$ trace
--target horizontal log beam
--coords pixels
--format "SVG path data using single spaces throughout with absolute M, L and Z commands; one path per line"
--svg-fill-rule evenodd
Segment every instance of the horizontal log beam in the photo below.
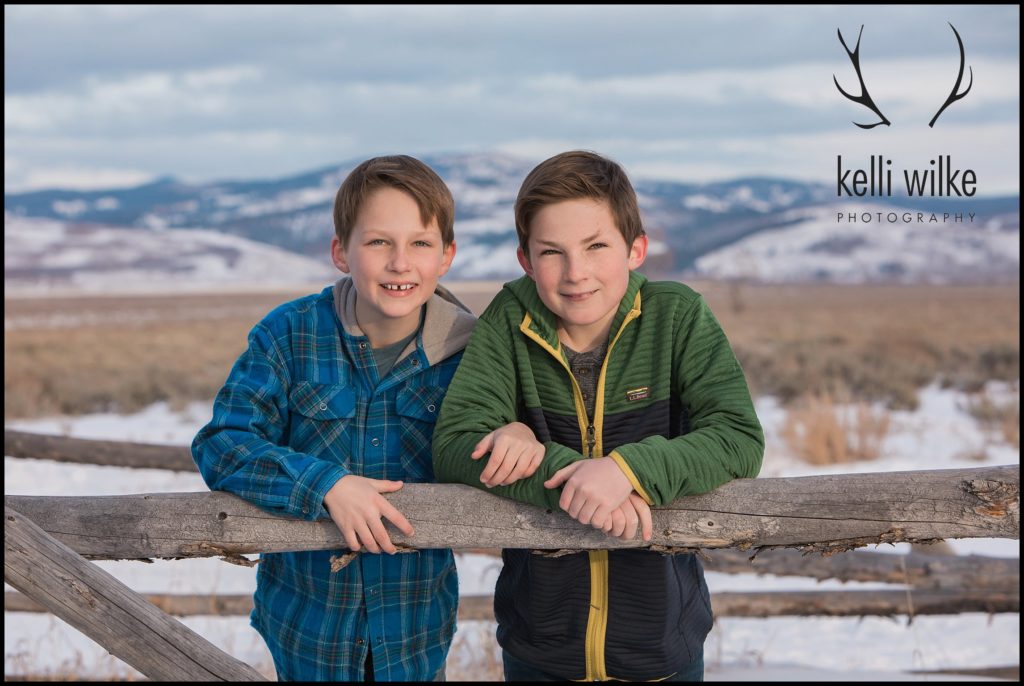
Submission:
M 256 670 L 225 653 L 196 633 L 152 605 L 107 572 L 87 561 L 39 528 L 30 519 L 5 506 L 5 546 L 4 555 L 5 581 L 95 641 L 112 654 L 152 679 L 173 681 L 266 680 Z
M 762 618 L 782 616 L 826 616 L 830 617 L 947 615 L 968 612 L 1001 613 L 1019 613 L 1019 591 L 978 591 L 973 589 L 947 590 L 809 591 L 751 593 L 725 592 L 712 595 L 712 607 L 716 617 L 737 617 Z
M 1019 593 L 1017 589 L 984 593 L 975 589 L 946 589 L 941 591 L 923 590 L 819 591 L 725 592 L 711 594 L 712 608 L 716 617 L 830 616 L 834 617 L 955 614 L 966 612 L 1003 613 L 1019 613 Z M 180 616 L 203 615 L 230 616 L 247 616 L 253 609 L 252 595 L 238 594 L 211 595 L 155 594 L 144 597 L 168 614 Z M 494 621 L 492 596 L 471 595 L 459 597 L 458 620 Z M 5 592 L 5 611 L 46 612 L 45 608 L 19 593 Z
M 191 456 L 190 448 L 185 446 L 165 445 L 83 439 L 32 433 L 4 429 L 5 457 L 31 458 L 73 463 L 121 467 L 161 469 L 196 472 L 197 468 Z
M 1005 467 L 735 480 L 706 495 L 684 497 L 653 512 L 654 536 L 651 542 L 613 538 L 573 520 L 566 513 L 519 503 L 461 484 L 410 484 L 386 496 L 414 526 L 415 534 L 409 538 L 387 524 L 393 542 L 407 548 L 450 548 L 458 550 L 487 547 L 563 550 L 642 548 L 674 552 L 703 548 L 791 547 L 828 554 L 876 543 L 978 537 L 1019 538 L 1019 464 Z M 235 556 L 254 553 L 346 548 L 340 533 L 331 520 L 307 521 L 272 515 L 225 491 L 82 497 L 5 495 L 5 503 L 21 512 L 77 552 L 91 559 L 133 559 Z
M 704 570 L 729 574 L 752 573 L 760 575 L 796 576 L 827 580 L 894 583 L 908 585 L 918 589 L 969 588 L 979 590 L 1005 590 L 1019 588 L 1019 558 L 1000 558 L 974 555 L 937 557 L 918 553 L 899 554 L 856 550 L 834 554 L 829 556 L 807 555 L 795 550 L 783 549 L 768 550 L 757 554 L 752 561 L 750 552 L 731 549 L 708 551 L 704 564 Z
M 729 574 L 749 574 L 804 577 L 827 580 L 905 584 L 918 589 L 943 589 L 1010 590 L 1019 588 L 1019 558 L 1002 558 L 976 555 L 939 557 L 918 553 L 899 554 L 858 550 L 841 552 L 830 555 L 812 555 L 789 549 L 772 549 L 754 553 L 735 549 L 716 549 L 702 552 L 703 566 L 706 571 Z M 463 552 L 500 557 L 501 549 L 479 548 Z

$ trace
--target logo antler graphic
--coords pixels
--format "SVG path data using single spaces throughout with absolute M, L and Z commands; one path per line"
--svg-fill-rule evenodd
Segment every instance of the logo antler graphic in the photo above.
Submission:
M 934 116 L 928 126 L 932 128 L 938 118 L 946 108 L 954 102 L 963 98 L 968 94 L 973 84 L 973 69 L 969 67 L 971 80 L 966 90 L 961 94 L 956 94 L 960 87 L 965 64 L 965 53 L 963 43 L 959 34 L 954 27 L 950 22 L 950 25 L 956 37 L 959 46 L 960 54 L 960 66 L 958 76 L 950 94 L 942 106 Z
M 881 112 L 872 99 L 863 80 L 859 63 L 859 45 L 864 26 L 862 24 L 855 49 L 851 52 L 845 42 L 839 29 L 837 29 L 839 39 L 851 60 L 858 77 L 862 94 L 856 97 L 846 92 L 839 84 L 834 74 L 834 82 L 840 93 L 850 100 L 867 107 L 873 111 L 882 119 L 878 122 L 869 125 L 852 122 L 857 126 L 865 129 L 869 129 L 882 124 L 889 126 L 890 122 Z M 960 85 L 958 80 L 957 87 Z

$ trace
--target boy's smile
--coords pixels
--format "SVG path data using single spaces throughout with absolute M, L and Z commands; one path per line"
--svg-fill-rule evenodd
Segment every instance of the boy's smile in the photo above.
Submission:
M 455 244 L 444 247 L 436 219 L 432 218 L 428 225 L 423 224 L 418 204 L 409 193 L 390 187 L 382 187 L 372 192 L 367 198 L 350 233 L 347 247 L 343 247 L 336 236 L 332 242 L 332 259 L 341 271 L 351 275 L 356 291 L 356 319 L 375 348 L 398 341 L 412 333 L 419 326 L 420 308 L 433 294 L 439 278 L 448 270 L 455 253 Z
M 519 260 L 525 271 L 535 281 L 540 299 L 558 319 L 560 339 L 574 350 L 583 352 L 606 340 L 615 314 L 628 286 L 629 272 L 642 264 L 646 256 L 647 236 L 641 236 L 629 247 L 618 229 L 608 203 L 602 200 L 583 198 L 563 201 L 542 207 L 536 214 L 530 224 L 528 255 L 519 250 Z

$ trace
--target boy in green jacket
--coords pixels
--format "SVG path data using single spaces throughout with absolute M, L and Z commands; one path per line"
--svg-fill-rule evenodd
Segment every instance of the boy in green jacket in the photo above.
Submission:
M 635 271 L 646 258 L 647 244 L 633 188 L 621 166 L 595 153 L 575 151 L 559 154 L 538 165 L 523 182 L 515 206 L 519 260 L 527 276 L 506 284 L 481 316 L 443 403 L 433 438 L 434 468 L 439 481 L 467 483 L 529 504 L 562 509 L 582 523 L 630 540 L 640 526 L 645 541 L 651 537 L 650 507 L 664 505 L 681 496 L 709 492 L 731 479 L 757 476 L 765 442 L 742 371 L 717 320 L 699 294 L 677 282 L 651 282 Z M 703 680 L 703 643 L 713 621 L 701 564 L 693 554 L 666 555 L 645 549 L 593 550 L 554 558 L 506 548 L 495 594 L 495 613 L 507 680 Z

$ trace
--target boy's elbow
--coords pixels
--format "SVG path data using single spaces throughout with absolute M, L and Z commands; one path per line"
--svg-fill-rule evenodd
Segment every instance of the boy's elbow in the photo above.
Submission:
M 763 432 L 758 425 L 757 431 L 748 437 L 743 446 L 743 454 L 746 458 L 741 461 L 743 468 L 742 473 L 738 475 L 738 478 L 755 478 L 759 473 L 763 463 L 763 458 L 765 450 L 765 441 Z

